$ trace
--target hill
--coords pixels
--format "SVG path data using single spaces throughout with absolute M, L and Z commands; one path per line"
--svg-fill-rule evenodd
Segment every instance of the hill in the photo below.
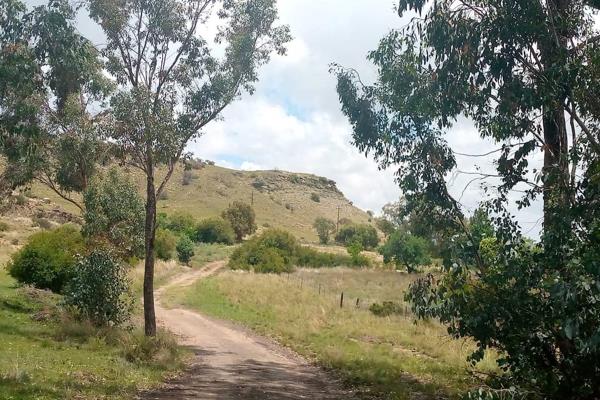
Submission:
M 275 170 L 269 171 L 238 171 L 204 163 L 195 162 L 192 169 L 187 171 L 181 166 L 175 171 L 167 187 L 166 194 L 158 203 L 158 211 L 168 214 L 179 212 L 187 212 L 199 219 L 218 215 L 233 201 L 240 200 L 253 205 L 256 213 L 259 228 L 274 227 L 288 230 L 301 240 L 309 242 L 318 241 L 312 226 L 315 218 L 321 216 L 336 220 L 339 212 L 340 219 L 346 218 L 356 223 L 369 223 L 370 217 L 366 212 L 354 206 L 339 190 L 334 181 L 310 174 L 296 173 Z M 31 191 L 34 196 L 48 199 L 66 211 L 77 214 L 78 209 L 56 195 L 46 187 L 34 184 Z M 143 191 L 145 181 L 142 175 L 136 171 L 128 171 L 132 178 Z

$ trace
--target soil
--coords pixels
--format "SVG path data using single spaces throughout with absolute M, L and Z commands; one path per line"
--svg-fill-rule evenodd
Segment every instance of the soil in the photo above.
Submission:
M 330 375 L 289 350 L 280 346 L 268 339 L 256 335 L 243 328 L 228 322 L 216 320 L 185 309 L 167 309 L 161 306 L 160 299 L 162 294 L 168 288 L 186 286 L 215 273 L 225 265 L 223 261 L 208 264 L 204 269 L 181 274 L 156 292 L 157 307 L 156 312 L 160 324 L 178 336 L 182 344 L 191 348 L 195 354 L 194 361 L 188 370 L 180 376 L 170 381 L 162 389 L 144 393 L 139 398 L 146 400 L 185 399 L 256 400 L 279 399 L 285 400 L 300 399 L 353 399 L 352 393 L 342 388 L 341 384 Z

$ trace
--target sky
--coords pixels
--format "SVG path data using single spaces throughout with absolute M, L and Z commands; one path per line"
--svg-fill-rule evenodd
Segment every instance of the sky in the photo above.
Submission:
M 287 56 L 274 56 L 269 64 L 261 68 L 255 94 L 244 96 L 225 110 L 222 119 L 207 126 L 202 136 L 190 145 L 188 150 L 198 157 L 215 161 L 220 166 L 248 170 L 276 169 L 317 174 L 335 180 L 339 189 L 356 205 L 364 209 L 379 212 L 384 204 L 398 199 L 401 194 L 394 180 L 394 169 L 379 170 L 376 163 L 359 152 L 351 143 L 351 127 L 341 111 L 335 87 L 336 79 L 329 71 L 329 65 L 334 62 L 358 70 L 365 81 L 373 80 L 375 70 L 365 57 L 390 30 L 403 26 L 408 21 L 398 16 L 394 8 L 395 0 L 279 0 L 280 23 L 288 25 L 294 40 L 289 44 Z M 477 182 L 467 185 L 475 177 L 468 172 L 481 171 L 494 172 L 492 158 L 475 158 L 458 156 L 458 172 L 449 177 L 451 191 L 464 207 L 467 213 L 472 212 L 483 198 L 483 193 Z M 466 153 L 482 153 L 498 147 L 481 139 L 470 121 L 460 118 L 446 136 L 454 151 Z M 541 227 L 541 207 L 539 202 L 526 210 L 512 209 L 526 234 L 536 237 Z M 78 20 L 78 29 L 93 41 L 102 42 L 102 35 L 88 18 L 81 16 Z M 541 162 L 541 153 L 534 157 L 534 164 Z M 30 0 L 29 3 L 41 3 L 41 0 Z

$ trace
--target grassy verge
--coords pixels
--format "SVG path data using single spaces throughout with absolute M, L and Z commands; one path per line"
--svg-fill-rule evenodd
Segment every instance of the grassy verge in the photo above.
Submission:
M 323 270 L 301 270 L 290 277 L 229 272 L 198 282 L 189 288 L 173 290 L 166 295 L 166 302 L 172 305 L 179 304 L 202 311 L 216 317 L 237 321 L 277 340 L 326 367 L 336 370 L 350 384 L 357 385 L 366 394 L 382 395 L 387 399 L 435 398 L 439 396 L 454 398 L 477 383 L 464 359 L 473 347 L 471 343 L 453 340 L 446 335 L 444 327 L 434 322 L 415 323 L 412 319 L 399 316 L 381 318 L 373 315 L 366 309 L 354 307 L 356 297 L 398 301 L 411 278 L 404 274 L 382 271 L 335 269 Z M 489 355 L 476 369 L 487 372 L 496 368 L 493 357 Z M 346 292 L 346 307 L 339 309 L 339 291 L 342 289 Z M 321 295 L 317 286 L 321 284 Z
M 25 288 L 17 288 L 13 280 L 0 268 L 0 399 L 131 399 L 137 391 L 157 386 L 169 374 L 182 366 L 182 356 L 174 341 L 163 333 L 156 340 L 148 341 L 139 330 L 126 331 L 115 329 L 99 330 L 87 324 L 68 320 L 56 306 L 59 298 L 46 292 Z

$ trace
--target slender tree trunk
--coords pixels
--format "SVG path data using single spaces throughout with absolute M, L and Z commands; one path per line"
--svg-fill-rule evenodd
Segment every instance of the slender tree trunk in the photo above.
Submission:
M 145 260 L 144 283 L 143 291 L 144 305 L 144 310 L 145 336 L 156 336 L 156 323 L 154 299 L 154 290 L 153 286 L 154 280 L 154 250 L 156 219 L 156 196 L 153 172 L 153 168 L 150 168 L 147 177 L 147 193 L 146 206 L 145 229 Z

